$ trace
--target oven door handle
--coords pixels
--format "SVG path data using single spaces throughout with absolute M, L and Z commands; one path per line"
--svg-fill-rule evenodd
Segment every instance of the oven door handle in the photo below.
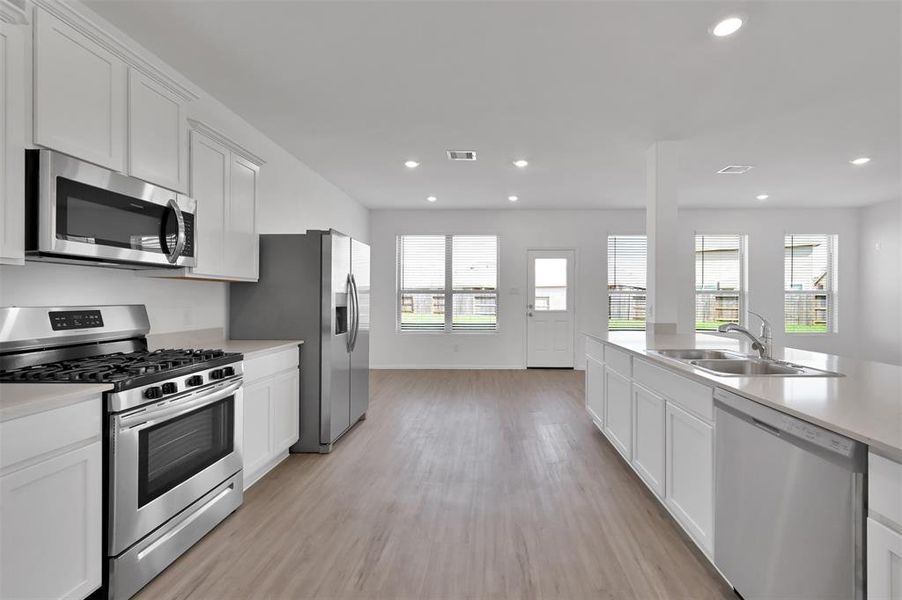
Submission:
M 192 396 L 174 401 L 172 405 L 168 405 L 152 410 L 139 411 L 131 414 L 117 416 L 117 425 L 119 429 L 133 429 L 140 430 L 179 416 L 205 406 L 219 401 L 237 392 L 242 387 L 243 381 L 238 380 L 221 388 L 200 392 Z
M 176 199 L 170 199 L 167 205 L 168 209 L 172 211 L 176 219 L 178 228 L 177 233 L 176 244 L 172 251 L 166 255 L 168 262 L 174 264 L 179 259 L 184 249 L 186 242 L 186 232 L 184 216 L 179 206 Z M 163 235 L 165 240 L 165 231 Z

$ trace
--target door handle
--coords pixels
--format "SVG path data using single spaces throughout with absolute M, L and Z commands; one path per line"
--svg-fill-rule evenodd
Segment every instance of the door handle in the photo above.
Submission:
M 533 312 L 529 311 L 528 313 L 527 311 L 527 316 L 529 317 L 533 317 Z
M 170 199 L 167 205 L 175 216 L 177 223 L 177 230 L 176 243 L 174 249 L 169 253 L 165 255 L 169 263 L 173 264 L 177 261 L 184 249 L 186 242 L 186 233 L 184 217 L 180 208 L 177 203 L 176 199 Z M 161 232 L 162 239 L 165 239 L 165 230 Z

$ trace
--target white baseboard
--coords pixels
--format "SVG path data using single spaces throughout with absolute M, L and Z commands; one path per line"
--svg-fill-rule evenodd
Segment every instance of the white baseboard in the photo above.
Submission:
M 523 370 L 527 367 L 523 365 L 492 365 L 480 364 L 476 365 L 422 364 L 402 364 L 374 365 L 370 364 L 370 370 Z

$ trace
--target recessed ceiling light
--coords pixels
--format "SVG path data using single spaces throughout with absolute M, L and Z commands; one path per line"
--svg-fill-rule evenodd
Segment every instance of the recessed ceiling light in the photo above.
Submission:
M 430 195 L 432 196 L 427 196 L 426 200 L 431 203 L 433 203 L 437 201 L 437 198 L 438 197 Z
M 514 165 L 519 168 L 524 168 L 528 165 L 528 161 L 524 159 L 518 159 L 513 162 Z
M 519 200 L 518 196 L 514 195 L 511 195 L 507 197 L 510 202 L 515 202 Z
M 744 165 L 729 165 L 716 172 L 719 174 L 742 174 L 747 172 L 753 168 L 752 166 Z
M 738 17 L 734 16 L 723 19 L 711 28 L 712 35 L 719 37 L 725 37 L 731 35 L 740 29 L 743 25 L 743 20 Z
M 407 168 L 412 169 L 416 168 L 421 164 L 417 161 L 413 160 L 407 160 L 404 164 Z
M 760 194 L 756 196 L 756 199 L 760 201 L 764 201 L 768 199 L 770 195 L 766 194 Z
M 860 157 L 849 161 L 852 165 L 856 166 L 860 166 L 869 163 L 871 159 L 868 157 Z

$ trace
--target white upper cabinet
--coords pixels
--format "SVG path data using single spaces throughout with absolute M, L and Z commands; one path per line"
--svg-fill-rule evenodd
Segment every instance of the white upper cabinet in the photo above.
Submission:
M 229 189 L 230 167 L 230 154 L 228 149 L 214 140 L 197 132 L 191 132 L 191 186 L 190 195 L 196 200 L 196 211 L 195 242 L 196 264 L 192 271 L 195 276 L 220 277 L 224 272 L 223 268 L 225 217 L 225 207 Z
M 188 269 L 166 269 L 141 272 L 143 276 L 212 279 L 230 281 L 256 281 L 258 277 L 258 237 L 256 229 L 256 208 L 261 160 L 231 140 L 202 123 L 190 120 L 190 137 L 189 194 L 196 202 L 195 248 L 196 266 Z
M 24 121 L 25 117 L 24 60 L 24 37 L 23 26 L 0 22 L 0 264 L 24 264 L 24 152 L 25 142 Z
M 130 69 L 128 93 L 128 157 L 129 175 L 181 193 L 188 193 L 188 142 L 187 101 L 148 76 L 134 69 Z
M 230 167 L 230 192 L 227 207 L 227 224 L 226 233 L 229 241 L 225 248 L 225 273 L 237 279 L 258 279 L 258 240 L 255 223 L 257 184 L 259 166 L 237 155 L 233 155 Z
M 46 11 L 36 8 L 34 36 L 34 139 L 35 143 L 120 172 L 125 172 L 126 108 L 127 67 L 124 61 L 90 38 Z

